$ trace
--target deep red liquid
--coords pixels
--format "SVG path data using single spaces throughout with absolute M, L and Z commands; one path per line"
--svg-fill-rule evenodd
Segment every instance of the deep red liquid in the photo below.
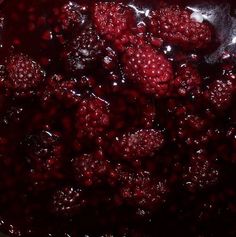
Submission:
M 179 178 L 171 185 L 171 193 L 164 204 L 156 211 L 147 217 L 133 218 L 133 209 L 125 205 L 117 207 L 102 203 L 98 205 L 86 207 L 78 214 L 72 217 L 57 216 L 51 213 L 50 206 L 52 195 L 56 190 L 64 185 L 77 185 L 71 174 L 71 168 L 70 159 L 78 154 L 74 146 L 75 131 L 74 126 L 75 122 L 74 114 L 77 106 L 67 106 L 56 99 L 43 106 L 37 96 L 22 99 L 0 95 L 0 170 L 0 230 L 11 236 L 28 236 L 39 237 L 54 236 L 58 237 L 99 236 L 137 236 L 163 237 L 174 236 L 202 236 L 206 237 L 223 236 L 236 236 L 236 187 L 235 183 L 236 173 L 235 161 L 219 161 L 223 174 L 221 180 L 214 187 L 202 192 L 190 194 L 181 186 Z M 61 36 L 55 32 L 55 22 L 54 10 L 67 2 L 63 0 L 5 0 L 0 6 L 0 14 L 3 18 L 3 27 L 0 31 L 0 64 L 4 64 L 6 56 L 10 55 L 12 51 L 22 52 L 31 56 L 34 60 L 38 61 L 47 72 L 47 75 L 62 74 L 67 80 L 71 77 L 61 62 L 61 51 L 63 47 L 60 41 Z M 203 89 L 212 79 L 221 77 L 223 72 L 219 69 L 221 64 L 233 65 L 235 70 L 236 56 L 236 7 L 234 1 L 223 3 L 219 1 L 208 2 L 208 1 L 167 1 L 186 5 L 207 14 L 209 20 L 214 26 L 220 42 L 211 46 L 218 49 L 208 54 L 204 52 L 197 54 L 201 58 L 198 68 L 204 80 Z M 42 129 L 48 124 L 53 131 L 59 131 L 63 138 L 63 178 L 55 179 L 41 186 L 29 181 L 30 166 L 27 162 L 25 151 L 25 140 L 28 135 Z M 140 128 L 140 119 L 143 115 L 139 106 L 135 107 L 135 102 L 126 93 L 130 93 L 132 85 L 123 78 L 119 71 L 120 78 L 114 83 L 103 80 L 109 73 L 103 71 L 100 67 L 95 65 L 88 74 L 96 79 L 96 89 L 77 87 L 78 96 L 88 91 L 108 101 L 111 105 L 111 112 L 116 115 L 114 122 L 110 127 L 111 132 L 114 126 L 117 137 L 132 127 Z M 156 99 L 149 96 L 148 101 L 151 105 L 156 106 L 157 114 L 154 127 L 163 130 L 167 139 L 164 147 L 158 156 L 164 158 L 159 167 L 161 175 L 171 177 L 173 172 L 178 175 L 177 162 L 181 168 L 191 149 L 181 140 L 172 142 L 171 134 L 175 132 L 175 117 L 171 118 L 171 112 L 167 110 L 168 99 Z M 227 110 L 217 115 L 212 124 L 213 130 L 220 130 L 223 135 L 208 143 L 207 148 L 209 153 L 227 157 L 226 160 L 235 156 L 235 137 L 226 138 L 226 131 L 235 129 L 236 118 L 235 107 L 235 97 Z M 89 196 L 95 200 L 99 195 L 112 196 L 116 188 L 104 186 L 99 191 L 94 188 Z M 155 8 L 160 4 L 155 1 L 137 1 L 128 4 L 146 10 Z M 97 146 L 94 141 L 85 141 L 81 153 L 95 151 Z M 204 111 L 208 106 L 195 101 L 194 98 L 186 97 L 175 101 L 185 104 L 184 100 L 192 100 L 200 107 L 199 111 Z M 176 64 L 176 56 L 179 49 L 173 46 L 170 52 L 166 52 L 167 57 Z M 107 140 L 102 143 L 105 154 L 110 158 L 109 148 L 114 138 L 111 134 L 111 140 Z M 222 55 L 225 51 L 232 56 L 222 61 Z M 147 99 L 138 94 L 138 100 Z M 169 121 L 173 121 L 173 126 L 168 127 Z M 184 157 L 180 163 L 178 157 Z M 164 44 L 163 51 L 168 47 Z M 41 91 L 46 86 L 42 84 Z M 125 113 L 121 107 L 126 107 Z M 9 143 L 4 143 L 4 137 Z M 114 166 L 116 162 L 111 158 Z M 117 125 L 120 120 L 122 125 Z M 38 23 L 41 18 L 42 24 Z

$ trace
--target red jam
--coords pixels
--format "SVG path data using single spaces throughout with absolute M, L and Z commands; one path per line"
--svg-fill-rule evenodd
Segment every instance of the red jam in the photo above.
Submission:
M 1 0 L 0 5 L 0 187 L 0 231 L 10 236 L 35 237 L 100 237 L 104 236 L 151 237 L 188 236 L 199 237 L 236 237 L 236 174 L 236 5 L 233 1 L 151 1 L 135 0 L 131 2 L 106 1 L 50 0 Z

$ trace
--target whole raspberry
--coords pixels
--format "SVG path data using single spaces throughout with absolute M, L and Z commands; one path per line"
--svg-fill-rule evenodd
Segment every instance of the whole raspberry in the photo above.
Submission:
M 204 94 L 208 101 L 219 111 L 221 111 L 227 109 L 233 100 L 233 95 L 236 91 L 236 83 L 233 81 L 227 79 L 223 79 L 221 80 L 217 80 L 211 83 L 205 91 Z
M 75 2 L 73 2 L 69 1 L 69 2 L 61 7 L 62 8 L 58 10 L 54 10 L 56 16 L 58 20 L 61 25 L 60 27 L 64 30 L 72 29 L 74 26 L 79 27 L 77 26 L 82 26 L 85 22 L 86 21 L 86 17 L 85 14 L 88 9 L 87 10 L 87 6 L 78 4 Z
M 38 184 L 43 183 L 48 180 L 53 179 L 60 179 L 62 176 L 62 169 L 63 161 L 62 163 L 63 153 L 63 147 L 62 143 L 61 134 L 57 132 L 52 131 L 51 129 L 46 128 L 26 136 L 26 139 L 22 142 L 23 150 L 25 155 L 26 161 L 28 164 L 30 172 L 29 176 L 31 177 L 32 181 Z
M 96 97 L 91 97 L 87 99 L 85 99 L 81 102 L 77 112 L 76 114 L 76 118 L 77 136 L 79 138 L 86 137 L 91 139 L 96 137 L 104 132 L 108 127 L 110 122 L 109 107 L 107 103 L 101 99 Z
M 83 191 L 79 188 L 76 188 L 72 186 L 66 186 L 62 188 L 57 190 L 56 191 L 52 197 L 52 201 L 50 209 L 54 213 L 61 216 L 71 216 L 78 213 L 83 206 L 84 208 L 85 202 L 83 195 Z
M 75 179 L 82 185 L 88 187 L 88 186 L 92 186 L 100 184 L 105 181 L 106 181 L 107 174 L 109 171 L 110 166 L 108 161 L 103 156 L 102 152 L 99 151 L 93 154 L 84 154 L 80 156 L 75 158 L 72 163 L 74 172 Z
M 43 82 L 44 78 L 44 73 L 42 69 L 39 64 L 32 60 L 28 55 L 20 54 L 15 54 L 10 56 L 10 57 L 6 59 L 6 70 L 7 74 L 6 85 L 8 88 L 13 89 L 16 93 L 25 94 L 29 94 L 33 91 Z
M 86 29 L 81 32 L 76 33 L 67 43 L 63 52 L 62 57 L 65 64 L 66 70 L 67 70 L 73 74 L 75 74 L 86 71 L 89 69 L 101 59 L 104 49 L 104 41 L 100 39 L 96 32 L 93 29 L 90 28 Z
M 134 24 L 135 20 L 134 14 L 131 9 L 124 5 L 120 3 L 110 2 L 100 2 L 94 4 L 93 15 L 94 23 L 98 32 L 109 40 L 115 41 L 115 40 L 125 32 L 130 30 Z
M 128 160 L 134 160 L 154 155 L 155 152 L 161 148 L 164 142 L 164 138 L 162 132 L 158 130 L 150 129 L 142 129 L 130 134 L 126 134 L 124 135 L 113 144 L 114 145 L 114 149 L 117 155 L 118 155 L 122 158 Z
M 197 69 L 192 66 L 188 64 L 181 64 L 177 70 L 174 80 L 170 82 L 170 94 L 173 95 L 181 96 L 185 96 L 190 92 L 198 89 L 202 81 L 202 79 L 197 70 Z
M 153 94 L 157 96 L 162 96 L 166 94 L 168 90 L 168 85 L 172 78 L 172 67 L 169 61 L 165 57 L 165 56 L 161 54 L 156 52 L 150 45 L 144 44 L 144 45 L 129 47 L 125 52 L 123 56 L 123 63 L 124 71 L 128 79 L 139 85 L 140 89 L 149 94 Z
M 141 209 L 145 211 L 153 211 L 159 207 L 165 200 L 166 195 L 168 191 L 167 187 L 166 182 L 162 181 L 157 178 L 153 178 L 149 172 L 143 171 L 137 172 L 122 172 L 118 173 L 120 181 L 120 194 L 122 199 L 127 203 L 137 209 Z
M 212 28 L 209 23 L 204 21 L 202 22 L 197 21 L 190 10 L 182 8 L 177 5 L 170 5 L 172 6 L 163 7 L 158 10 L 151 13 L 150 20 L 150 31 L 155 35 L 161 38 L 166 42 L 180 46 L 185 49 L 192 49 L 190 50 L 206 48 L 211 42 L 213 37 L 213 33 Z
M 192 155 L 183 175 L 184 184 L 187 188 L 188 190 L 193 192 L 208 188 L 208 187 L 213 185 L 217 183 L 219 176 L 219 171 L 217 167 L 211 159 L 209 158 L 204 150 L 199 150 L 197 153 Z

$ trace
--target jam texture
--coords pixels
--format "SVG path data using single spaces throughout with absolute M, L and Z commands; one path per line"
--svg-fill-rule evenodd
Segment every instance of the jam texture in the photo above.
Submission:
M 19 237 L 166 237 L 174 236 L 181 237 L 236 237 L 236 109 L 236 7 L 234 1 L 152 1 L 136 0 L 132 1 L 40 0 L 1 0 L 0 5 L 0 205 L 0 231 L 8 236 Z

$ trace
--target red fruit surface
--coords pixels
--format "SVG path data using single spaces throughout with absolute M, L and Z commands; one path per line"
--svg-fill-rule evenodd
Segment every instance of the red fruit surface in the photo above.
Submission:
M 92 98 L 85 99 L 82 101 L 80 105 L 76 114 L 76 118 L 77 136 L 79 138 L 86 137 L 91 139 L 96 137 L 99 135 L 103 134 L 109 125 L 110 121 L 109 108 L 108 103 L 99 98 L 94 97 L 90 97 Z
M 40 65 L 31 59 L 28 55 L 22 54 L 15 54 L 10 56 L 10 57 L 6 59 L 6 74 L 7 72 L 6 86 L 13 90 L 17 92 L 22 92 L 29 93 L 29 92 L 34 90 L 43 82 L 44 78 L 44 73 Z
M 128 160 L 132 160 L 139 159 L 152 156 L 157 151 L 163 146 L 164 142 L 164 138 L 162 132 L 157 130 L 151 129 L 143 129 L 139 130 L 134 133 L 123 135 L 119 140 L 114 143 L 114 148 L 117 154 L 122 158 Z
M 135 21 L 134 14 L 130 8 L 126 6 L 121 3 L 109 2 L 98 2 L 100 3 L 95 3 L 93 13 L 93 17 L 94 23 L 98 32 L 109 40 L 116 41 L 117 37 L 122 36 L 122 34 L 131 29 Z
M 138 46 L 134 46 L 127 49 L 123 56 L 122 62 L 123 62 L 124 71 L 128 79 L 132 81 L 133 83 L 137 83 L 141 90 L 149 94 L 153 94 L 157 96 L 161 96 L 166 95 L 170 81 L 172 80 L 173 75 L 171 63 L 166 59 L 164 55 L 161 54 L 154 50 L 151 46 L 146 44 Z
M 185 49 L 189 49 L 193 50 L 205 48 L 210 44 L 213 39 L 213 35 L 212 28 L 208 22 L 204 21 L 202 23 L 197 21 L 191 17 L 192 12 L 190 10 L 181 7 L 177 5 L 170 5 L 172 6 L 162 7 L 158 10 L 151 13 L 150 20 L 150 31 L 155 35 L 162 38 L 165 41 L 172 44 L 180 46 Z

